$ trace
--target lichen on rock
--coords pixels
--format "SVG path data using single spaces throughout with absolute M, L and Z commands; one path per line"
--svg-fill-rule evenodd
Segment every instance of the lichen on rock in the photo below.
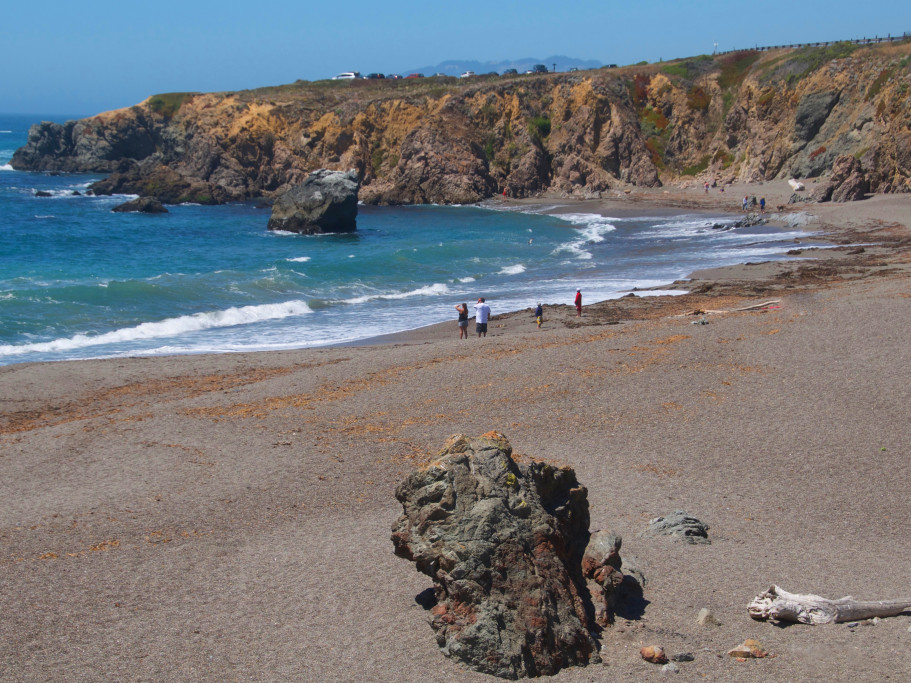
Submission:
M 534 461 L 526 465 L 513 461 L 511 447 L 504 436 L 491 432 L 480 437 L 452 436 L 431 466 L 413 473 L 397 487 L 396 496 L 403 506 L 403 514 L 394 525 L 392 537 L 396 555 L 415 562 L 417 569 L 433 578 L 437 602 L 431 611 L 431 624 L 442 652 L 479 671 L 507 678 L 554 674 L 564 667 L 600 661 L 595 635 L 594 611 L 582 569 L 583 557 L 590 538 L 587 492 L 571 469 Z M 619 567 L 619 555 L 607 551 L 603 557 Z M 619 550 L 619 542 L 608 542 L 611 551 Z M 603 569 L 606 565 L 599 561 L 591 563 Z

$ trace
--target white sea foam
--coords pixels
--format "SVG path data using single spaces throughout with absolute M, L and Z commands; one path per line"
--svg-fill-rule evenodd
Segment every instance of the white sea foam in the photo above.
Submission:
M 404 292 L 385 293 L 369 294 L 342 300 L 342 303 L 353 304 L 365 303 L 374 300 L 398 300 L 418 296 L 435 296 L 449 293 L 449 288 L 444 284 L 440 283 L 436 283 L 431 285 Z
M 522 273 L 526 271 L 526 267 L 522 264 L 516 264 L 516 265 L 504 267 L 499 271 L 499 274 L 504 275 L 517 275 Z
M 511 206 L 494 206 L 486 207 L 497 211 L 521 213 L 532 215 L 549 214 L 555 211 L 563 208 L 567 205 L 551 204 L 552 205 L 528 206 L 519 205 Z
M 125 328 L 94 336 L 80 334 L 72 337 L 37 343 L 17 345 L 0 345 L 0 357 L 18 355 L 35 352 L 58 352 L 109 344 L 124 343 L 139 340 L 171 337 L 189 332 L 243 325 L 307 314 L 312 312 L 305 302 L 297 300 L 281 303 L 229 308 L 224 310 L 200 313 L 141 324 L 134 327 Z
M 725 233 L 714 228 L 715 225 L 732 226 L 736 219 L 714 218 L 699 216 L 681 216 L 673 219 L 662 218 L 654 219 L 654 223 L 651 228 L 643 229 L 630 236 L 632 239 L 645 240 L 653 240 L 657 238 L 666 239 L 685 239 L 700 235 L 715 233 L 720 235 Z
M 593 258 L 592 254 L 584 247 L 605 241 L 605 236 L 616 229 L 615 225 L 616 219 L 595 214 L 555 214 L 554 217 L 572 223 L 579 233 L 579 237 L 555 249 L 554 254 L 565 250 L 578 258 L 587 260 Z
M 469 277 L 462 277 L 457 280 L 461 283 L 469 283 L 474 282 L 477 280 L 473 277 L 467 276 Z
M 306 256 L 301 257 L 289 258 L 285 260 L 287 261 L 292 262 L 307 262 L 311 260 L 311 257 L 307 256 Z
M 12 171 L 14 170 L 11 165 L 7 163 L 8 164 L 4 164 L 0 165 L 0 171 Z

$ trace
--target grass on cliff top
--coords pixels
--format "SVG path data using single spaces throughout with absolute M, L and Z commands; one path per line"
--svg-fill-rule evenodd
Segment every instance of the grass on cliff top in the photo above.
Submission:
M 664 64 L 660 70 L 667 75 L 679 77 L 691 81 L 711 71 L 715 65 L 715 61 L 713 57 L 708 55 L 702 55 L 695 57 L 682 60 L 677 60 L 672 63 Z
M 153 112 L 157 113 L 167 118 L 172 118 L 180 108 L 183 103 L 194 96 L 197 93 L 183 92 L 177 93 L 169 93 L 154 95 L 149 98 L 149 105 Z
M 862 47 L 849 42 L 840 42 L 828 46 L 800 48 L 769 61 L 763 65 L 759 75 L 760 82 L 764 84 L 774 81 L 783 80 L 792 86 L 829 61 L 846 58 Z
M 745 78 L 753 64 L 760 59 L 760 52 L 753 50 L 746 50 L 722 56 L 717 60 L 721 70 L 718 79 L 718 85 L 723 89 L 727 89 L 739 85 Z

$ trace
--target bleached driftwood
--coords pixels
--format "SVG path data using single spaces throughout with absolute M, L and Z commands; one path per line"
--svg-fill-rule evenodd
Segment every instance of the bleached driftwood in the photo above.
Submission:
M 747 607 L 751 618 L 759 620 L 773 620 L 809 624 L 813 625 L 853 621 L 879 617 L 895 616 L 911 608 L 911 599 L 875 601 L 860 601 L 848 596 L 835 601 L 811 594 L 793 594 L 773 585 L 770 589 L 754 598 Z
M 780 299 L 774 299 L 759 303 L 732 309 L 696 309 L 675 317 L 683 317 L 707 314 L 721 314 L 735 312 L 746 312 L 761 309 L 770 306 L 780 304 Z
M 780 303 L 780 299 L 774 299 L 763 302 L 742 307 L 734 309 L 733 310 L 737 312 L 749 311 L 767 307 L 768 306 L 775 305 Z

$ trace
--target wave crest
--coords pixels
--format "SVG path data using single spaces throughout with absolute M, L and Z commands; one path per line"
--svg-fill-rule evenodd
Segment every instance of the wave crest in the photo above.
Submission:
M 446 284 L 436 283 L 431 285 L 404 292 L 370 294 L 343 300 L 342 303 L 351 304 L 356 304 L 365 303 L 374 300 L 395 300 L 404 299 L 416 296 L 430 296 L 446 294 L 450 291 Z
M 87 335 L 81 334 L 51 341 L 17 345 L 0 345 L 0 356 L 11 356 L 34 352 L 49 352 L 64 351 L 101 345 L 149 339 L 173 337 L 183 333 L 248 324 L 306 314 L 312 312 L 310 308 L 304 301 L 295 300 L 281 303 L 239 307 L 232 307 L 224 310 L 198 313 L 146 323 L 97 335 Z

